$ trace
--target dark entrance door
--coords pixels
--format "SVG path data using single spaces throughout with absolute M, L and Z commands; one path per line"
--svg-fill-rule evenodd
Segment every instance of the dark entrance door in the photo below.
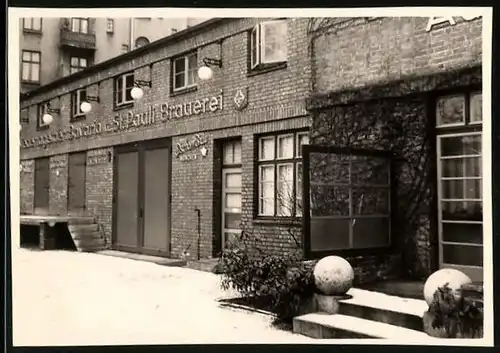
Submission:
M 117 148 L 115 156 L 115 199 L 114 210 L 115 214 L 114 225 L 114 249 L 156 255 L 168 256 L 170 252 L 170 180 L 171 150 L 167 141 L 154 141 L 144 144 L 135 144 Z
M 73 153 L 69 155 L 68 166 L 68 213 L 75 214 L 82 214 L 85 210 L 85 188 L 86 166 L 86 152 L 79 152 L 77 153 Z
M 35 177 L 34 190 L 34 210 L 35 214 L 48 214 L 49 210 L 49 200 L 50 178 L 49 162 L 49 158 L 40 158 L 35 160 L 35 172 L 34 179 Z

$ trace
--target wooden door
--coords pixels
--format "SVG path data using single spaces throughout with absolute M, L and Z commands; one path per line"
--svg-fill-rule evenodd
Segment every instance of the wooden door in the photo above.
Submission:
M 87 156 L 86 152 L 77 152 L 69 155 L 68 164 L 68 213 L 75 214 L 80 214 L 84 212 L 86 207 L 85 196 L 86 165 L 86 160 Z
M 50 161 L 47 157 L 45 158 L 40 158 L 35 160 L 35 172 L 34 179 L 35 177 L 34 190 L 34 210 L 35 214 L 48 214 L 49 210 L 50 190 L 50 172 L 49 165 Z

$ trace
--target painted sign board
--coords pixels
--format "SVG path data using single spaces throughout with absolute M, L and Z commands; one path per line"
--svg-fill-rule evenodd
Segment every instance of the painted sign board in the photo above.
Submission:
M 433 27 L 433 26 L 447 22 L 452 26 L 456 25 L 456 21 L 453 16 L 448 16 L 446 17 L 429 17 L 428 23 L 427 24 L 426 31 L 429 32 Z M 461 16 L 463 20 L 467 21 L 471 21 L 482 16 Z

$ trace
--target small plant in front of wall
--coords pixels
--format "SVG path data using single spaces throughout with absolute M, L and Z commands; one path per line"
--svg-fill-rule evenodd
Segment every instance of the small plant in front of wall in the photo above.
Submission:
M 461 293 L 457 295 L 451 287 L 447 284 L 438 288 L 435 293 L 432 302 L 429 306 L 428 312 L 432 318 L 431 323 L 433 329 L 438 329 L 444 332 L 446 338 L 481 338 L 483 329 L 483 312 L 471 300 L 466 298 Z

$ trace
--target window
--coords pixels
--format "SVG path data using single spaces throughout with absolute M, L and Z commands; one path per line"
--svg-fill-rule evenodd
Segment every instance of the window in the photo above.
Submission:
M 109 33 L 113 33 L 114 31 L 114 20 L 109 18 L 108 17 L 106 24 L 106 32 Z
M 482 123 L 482 92 L 472 92 L 472 93 L 464 94 L 447 95 L 438 98 L 436 104 L 436 122 L 438 127 L 465 126 L 463 125 Z
M 81 109 L 81 104 L 86 101 L 86 91 L 85 89 L 81 89 L 74 92 L 73 92 L 71 96 L 72 118 L 79 118 L 85 116 L 85 114 Z
M 86 58 L 78 57 L 71 57 L 70 60 L 70 74 L 73 74 L 82 70 L 88 67 L 88 62 Z
M 287 61 L 287 24 L 286 20 L 273 21 L 263 22 L 257 25 L 252 29 L 250 37 L 250 57 L 251 69 L 253 69 L 270 64 L 282 63 Z
M 193 53 L 174 59 L 173 62 L 173 90 L 175 91 L 194 86 L 196 84 L 195 80 L 197 67 L 197 53 Z
M 41 32 L 42 28 L 42 18 L 23 18 L 23 30 L 30 31 L 34 31 Z
M 241 140 L 233 141 L 228 141 L 223 144 L 223 164 L 224 166 L 235 165 L 240 165 L 241 163 Z
M 22 108 L 20 112 L 20 123 L 23 124 L 28 124 L 29 122 L 29 109 L 27 108 Z
M 39 83 L 40 81 L 41 57 L 41 53 L 39 52 L 23 50 L 22 53 L 22 81 L 24 82 Z
M 272 136 L 261 137 L 258 142 L 258 216 L 267 216 L 290 217 L 293 215 L 301 216 L 302 202 L 301 191 L 302 179 L 301 144 L 308 144 L 308 132 L 298 132 Z
M 140 37 L 136 39 L 135 46 L 137 48 L 144 46 L 150 43 L 148 39 L 145 37 Z
M 50 104 L 49 102 L 43 102 L 45 103 L 40 103 L 37 108 L 38 112 L 37 117 L 37 128 L 39 129 L 43 128 L 47 128 L 50 126 L 49 125 L 44 123 L 43 118 L 43 117 L 48 111 Z
M 133 99 L 131 95 L 132 88 L 134 87 L 134 73 L 128 73 L 115 78 L 114 85 L 114 98 L 115 106 L 120 106 L 126 104 L 132 103 Z
M 89 19 L 87 18 L 71 18 L 71 31 L 74 32 L 78 33 L 87 34 L 89 33 Z

